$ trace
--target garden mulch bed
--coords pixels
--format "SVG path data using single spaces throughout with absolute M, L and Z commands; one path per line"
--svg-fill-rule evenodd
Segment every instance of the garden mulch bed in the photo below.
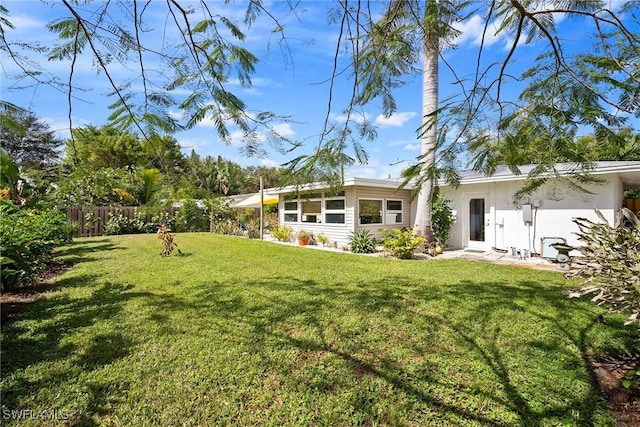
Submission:
M 621 386 L 624 375 L 624 369 L 640 368 L 640 356 L 632 364 L 610 363 L 613 359 L 603 362 L 594 362 L 591 367 L 601 393 L 613 417 L 617 420 L 620 427 L 629 427 L 640 426 L 640 394 L 637 390 L 635 393 Z M 3 326 L 10 321 L 22 310 L 24 306 L 36 300 L 41 292 L 50 289 L 56 277 L 57 277 L 72 267 L 59 260 L 54 260 L 49 264 L 48 268 L 35 277 L 15 288 L 2 293 L 0 297 L 0 325 Z
M 36 300 L 40 293 L 49 289 L 56 278 L 72 267 L 59 260 L 52 260 L 45 269 L 34 277 L 27 280 L 16 287 L 2 292 L 0 296 L 0 325 L 3 326 L 20 312 L 24 306 Z

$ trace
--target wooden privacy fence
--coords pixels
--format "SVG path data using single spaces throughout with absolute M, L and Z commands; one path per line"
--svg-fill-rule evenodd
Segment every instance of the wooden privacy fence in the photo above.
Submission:
M 103 227 L 110 217 L 110 215 L 114 215 L 119 213 L 130 219 L 134 217 L 141 207 L 135 206 L 114 207 L 110 206 L 100 206 L 85 208 L 69 207 L 65 208 L 67 220 L 77 224 L 78 228 L 74 234 L 74 237 L 88 237 L 102 235 Z M 167 206 L 166 211 L 170 216 L 174 215 L 176 208 Z M 147 214 L 140 218 L 145 220 L 150 221 L 153 215 Z

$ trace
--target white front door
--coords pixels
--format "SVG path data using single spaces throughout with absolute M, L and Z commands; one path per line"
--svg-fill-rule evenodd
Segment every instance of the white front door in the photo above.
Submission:
M 490 250 L 489 233 L 489 225 L 490 213 L 489 198 L 487 193 L 478 193 L 476 194 L 469 194 L 465 196 L 465 219 L 466 247 L 470 249 L 483 250 Z

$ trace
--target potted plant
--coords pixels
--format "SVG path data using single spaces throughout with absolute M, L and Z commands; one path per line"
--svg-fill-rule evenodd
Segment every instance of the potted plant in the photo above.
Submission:
M 309 231 L 305 230 L 301 230 L 297 233 L 296 237 L 297 235 L 298 244 L 302 246 L 310 244 L 309 243 L 309 242 L 313 237 L 313 233 Z

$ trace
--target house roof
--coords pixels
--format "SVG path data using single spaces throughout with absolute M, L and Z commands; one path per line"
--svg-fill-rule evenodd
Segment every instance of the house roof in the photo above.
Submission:
M 381 179 L 361 178 L 354 177 L 350 178 L 346 178 L 343 184 L 343 187 L 359 186 L 368 187 L 386 188 L 397 189 L 403 181 L 403 178 Z M 273 194 L 290 193 L 300 191 L 312 191 L 326 189 L 328 184 L 321 182 L 315 182 L 313 183 L 305 184 L 301 186 L 294 186 L 294 185 L 281 188 L 271 188 L 264 191 Z M 414 187 L 408 184 L 405 188 L 410 189 Z
M 527 165 L 518 166 L 519 174 L 514 173 L 506 166 L 499 166 L 493 175 L 488 176 L 483 173 L 470 170 L 460 171 L 461 184 L 465 184 L 489 182 L 512 181 L 525 179 L 538 165 L 531 164 Z M 623 180 L 626 184 L 633 185 L 640 185 L 640 161 L 605 161 L 603 162 L 594 162 L 591 169 L 589 169 L 591 174 L 596 175 L 615 173 L 623 174 Z M 580 170 L 581 165 L 576 163 L 559 163 L 554 165 L 555 170 L 564 176 Z M 440 185 L 447 185 L 444 181 Z
M 470 170 L 459 171 L 461 185 L 468 184 L 491 182 L 511 181 L 524 180 L 534 170 L 537 165 L 519 165 L 519 174 L 514 173 L 506 166 L 499 166 L 493 175 L 488 176 L 481 172 Z M 616 173 L 622 178 L 624 184 L 634 186 L 640 186 L 640 161 L 605 161 L 593 163 L 589 173 L 596 175 Z M 355 177 L 345 179 L 343 187 L 358 186 L 397 189 L 403 181 L 403 178 L 381 179 L 362 178 Z M 289 186 L 281 188 L 274 188 L 266 189 L 264 193 L 271 194 L 291 193 L 298 191 L 308 191 L 321 190 L 327 188 L 327 184 L 320 182 L 316 182 L 298 186 Z M 554 165 L 556 171 L 563 175 L 567 175 L 580 170 L 580 164 L 574 163 L 559 163 Z M 448 185 L 445 181 L 440 181 L 439 185 L 443 186 Z M 405 189 L 413 189 L 414 185 L 408 184 Z

